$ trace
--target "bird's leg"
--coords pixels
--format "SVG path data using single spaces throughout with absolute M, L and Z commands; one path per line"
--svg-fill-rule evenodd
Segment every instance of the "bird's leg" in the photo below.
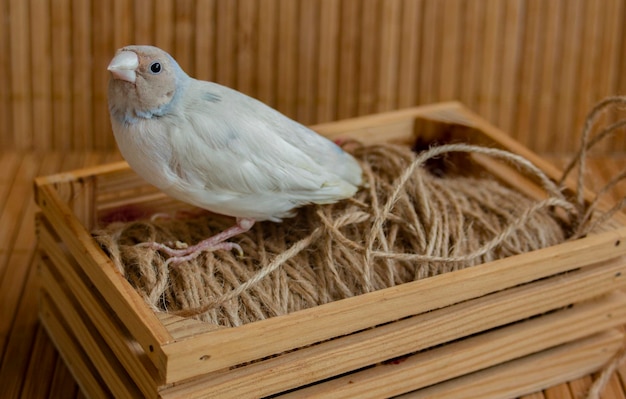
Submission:
M 156 250 L 161 250 L 171 256 L 165 263 L 178 263 L 193 259 L 201 253 L 205 251 L 226 250 L 236 249 L 243 256 L 243 251 L 239 245 L 235 243 L 225 242 L 230 238 L 248 231 L 253 227 L 255 220 L 248 218 L 237 218 L 237 224 L 217 234 L 189 247 L 180 249 L 176 249 L 160 243 L 152 242 L 137 244 L 140 246 L 149 247 Z

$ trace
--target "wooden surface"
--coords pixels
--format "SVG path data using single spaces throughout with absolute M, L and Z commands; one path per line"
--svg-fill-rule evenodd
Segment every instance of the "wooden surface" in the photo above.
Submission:
M 0 152 L 0 213 L 0 398 L 61 398 L 84 397 L 37 320 L 37 304 L 38 298 L 34 251 L 36 245 L 33 219 L 36 208 L 33 201 L 32 179 L 37 176 L 119 160 L 119 154 L 109 152 L 87 153 L 34 153 Z M 578 399 L 591 383 L 593 376 L 587 376 L 526 397 L 534 399 Z M 620 168 L 626 167 L 626 157 L 596 158 L 590 164 L 590 183 L 597 186 L 619 172 Z M 626 366 L 622 366 L 612 378 L 602 398 L 607 399 L 626 398 Z M 626 187 L 618 187 L 612 195 L 614 202 L 626 194 Z
M 593 104 L 605 96 L 626 93 L 626 24 L 626 0 L 336 0 L 231 0 L 124 0 L 106 1 L 84 0 L 0 0 L 0 88 L 0 149 L 75 150 L 114 150 L 106 105 L 107 65 L 117 48 L 131 43 L 154 44 L 171 52 L 190 75 L 218 82 L 252 95 L 307 125 L 441 101 L 459 100 L 534 151 L 573 151 L 583 118 Z M 605 151 L 626 150 L 626 140 L 618 137 L 604 147 Z

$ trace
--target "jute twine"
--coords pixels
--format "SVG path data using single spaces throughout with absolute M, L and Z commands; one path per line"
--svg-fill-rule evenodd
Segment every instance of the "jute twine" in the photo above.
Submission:
M 626 125 L 624 120 L 611 124 L 590 139 L 598 118 L 605 110 L 626 105 L 626 97 L 611 97 L 598 104 L 590 113 L 584 128 L 580 150 L 565 172 L 563 178 L 578 168 L 578 189 L 573 198 L 565 198 L 560 182 L 555 184 L 539 169 L 523 157 L 498 149 L 462 144 L 436 146 L 417 153 L 404 146 L 348 144 L 351 151 L 363 166 L 365 186 L 352 198 L 335 204 L 300 208 L 296 217 L 280 223 L 257 223 L 252 230 L 231 240 L 241 245 L 245 255 L 240 259 L 235 252 L 220 251 L 204 253 L 196 258 L 176 265 L 166 265 L 165 255 L 152 249 L 134 245 L 149 241 L 193 244 L 231 226 L 234 220 L 209 214 L 114 223 L 94 232 L 94 236 L 121 272 L 155 311 L 165 311 L 225 327 L 232 327 L 459 269 L 550 246 L 583 236 L 603 223 L 625 205 L 624 200 L 598 218 L 595 202 L 586 205 L 583 198 L 585 162 L 588 151 L 606 136 Z M 466 158 L 471 154 L 480 154 L 509 163 L 541 185 L 547 194 L 544 200 L 533 199 L 487 176 L 464 173 L 452 163 L 459 155 Z M 598 193 L 598 199 L 626 176 L 624 171 Z
M 236 326 L 341 299 L 556 244 L 565 240 L 565 232 L 550 208 L 560 206 L 571 212 L 576 209 L 561 196 L 555 184 L 546 180 L 545 184 L 551 195 L 545 201 L 535 201 L 493 180 L 463 176 L 435 176 L 424 165 L 427 160 L 449 152 L 478 152 L 506 159 L 543 177 L 541 172 L 521 157 L 499 150 L 459 144 L 433 148 L 417 156 L 408 147 L 389 145 L 359 146 L 352 151 L 363 167 L 366 185 L 354 198 L 331 205 L 305 207 L 293 218 L 280 223 L 259 223 L 247 234 L 232 238 L 244 249 L 244 258 L 231 251 L 207 252 L 190 261 L 169 267 L 161 253 L 134 244 L 149 241 L 195 243 L 230 226 L 234 221 L 207 214 L 190 218 L 164 218 L 113 224 L 95 234 L 96 238 L 130 282 L 154 309 L 193 317 L 222 326 Z

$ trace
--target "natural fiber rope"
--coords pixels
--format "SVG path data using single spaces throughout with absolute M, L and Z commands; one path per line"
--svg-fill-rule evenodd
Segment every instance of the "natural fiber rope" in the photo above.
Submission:
M 134 244 L 145 241 L 194 243 L 227 227 L 232 221 L 210 216 L 186 220 L 177 218 L 114 224 L 94 235 L 122 272 L 155 310 L 165 310 L 184 316 L 191 316 L 222 326 L 234 326 L 458 269 L 557 244 L 567 238 L 562 226 L 568 226 L 576 209 L 541 171 L 522 157 L 497 149 L 461 144 L 432 147 L 416 156 L 408 147 L 390 145 L 358 146 L 353 152 L 362 164 L 367 185 L 354 198 L 327 206 L 311 206 L 300 210 L 298 216 L 281 223 L 259 223 L 250 233 L 234 238 L 244 249 L 245 257 L 238 260 L 234 253 L 223 251 L 208 253 L 170 268 L 159 253 Z M 469 154 L 478 153 L 507 161 L 539 180 L 549 195 L 545 200 L 535 201 L 493 180 L 468 176 L 453 171 L 440 178 L 429 171 L 428 162 L 453 153 Z M 566 220 L 555 218 L 554 207 L 566 210 Z
M 587 393 L 587 399 L 599 399 L 602 392 L 608 383 L 613 374 L 626 360 L 626 341 L 622 346 L 621 350 L 604 366 L 596 380 L 593 383 Z

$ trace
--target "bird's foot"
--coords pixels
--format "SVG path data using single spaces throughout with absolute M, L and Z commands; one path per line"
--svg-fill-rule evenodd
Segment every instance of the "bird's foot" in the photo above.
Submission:
M 176 242 L 176 248 L 157 242 L 148 242 L 138 244 L 135 246 L 149 248 L 166 253 L 169 257 L 166 261 L 166 265 L 172 264 L 176 264 L 191 260 L 195 258 L 204 252 L 210 252 L 220 250 L 225 250 L 227 251 L 236 250 L 239 256 L 243 257 L 243 250 L 239 244 L 230 242 L 222 242 L 214 243 L 210 238 L 195 245 L 184 248 L 180 248 L 184 243 Z
M 219 250 L 237 250 L 239 256 L 243 256 L 243 250 L 239 244 L 225 241 L 234 236 L 245 232 L 251 229 L 254 224 L 254 220 L 250 219 L 237 219 L 237 224 L 223 231 L 192 246 L 188 246 L 184 243 L 178 242 L 175 243 L 176 248 L 157 242 L 149 242 L 137 244 L 136 246 L 149 248 L 166 253 L 169 257 L 166 262 L 166 265 L 179 263 L 193 259 L 203 252 L 209 252 Z

